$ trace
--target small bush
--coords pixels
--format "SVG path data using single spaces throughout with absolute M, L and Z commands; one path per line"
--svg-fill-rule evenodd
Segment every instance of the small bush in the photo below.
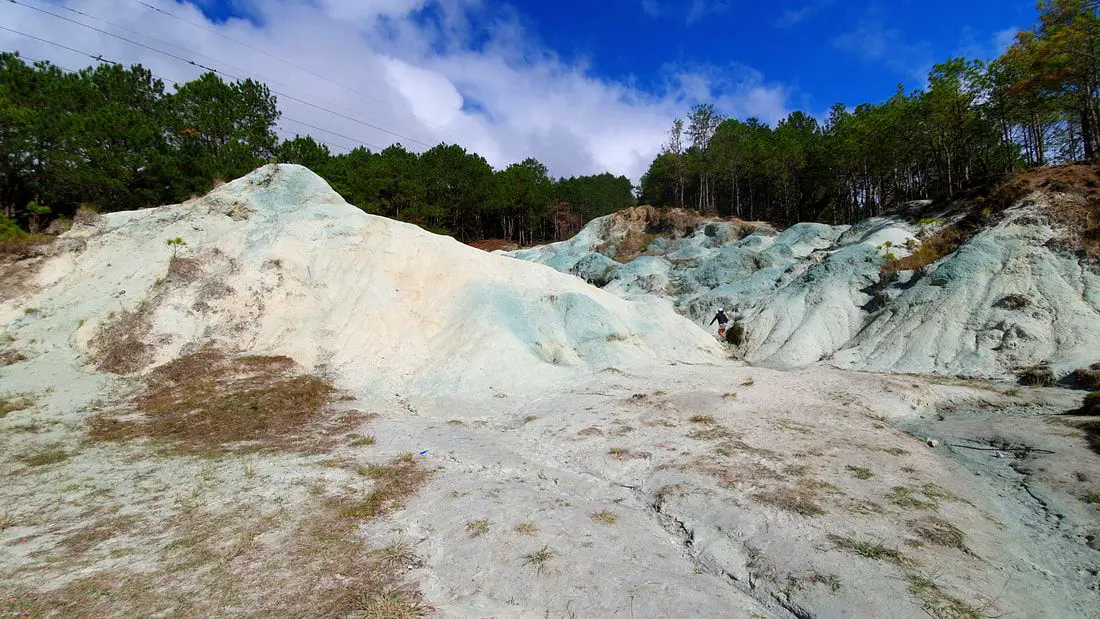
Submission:
M 966 239 L 964 234 L 953 228 L 945 228 L 934 235 L 924 239 L 909 256 L 898 259 L 889 257 L 887 263 L 882 266 L 881 272 L 884 277 L 900 271 L 918 270 L 925 268 L 957 250 Z
M 1075 414 L 1086 416 L 1100 416 L 1100 391 L 1095 391 L 1086 395 L 1080 408 L 1075 411 Z
M 1065 382 L 1070 388 L 1092 391 L 1096 391 L 1100 390 L 1100 363 L 1095 363 L 1087 368 L 1081 368 L 1076 370 L 1065 378 Z
M 1023 370 L 1017 375 L 1018 381 L 1021 385 L 1029 386 L 1046 387 L 1052 386 L 1056 384 L 1057 380 L 1050 368 L 1044 365 L 1038 365 Z

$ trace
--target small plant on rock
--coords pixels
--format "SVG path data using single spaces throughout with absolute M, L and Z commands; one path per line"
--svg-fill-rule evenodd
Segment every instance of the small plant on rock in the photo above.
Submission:
M 479 537 L 488 534 L 490 530 L 490 521 L 487 519 L 480 519 L 467 522 L 466 529 L 470 536 L 471 537 Z
M 545 546 L 539 550 L 524 556 L 524 566 L 530 565 L 536 568 L 536 574 L 541 574 L 550 560 L 557 556 L 557 552 Z

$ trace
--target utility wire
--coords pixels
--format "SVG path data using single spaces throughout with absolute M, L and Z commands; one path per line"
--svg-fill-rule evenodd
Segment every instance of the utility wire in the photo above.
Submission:
M 421 118 L 412 111 L 392 104 L 386 101 L 354 88 L 345 85 L 286 59 L 229 36 L 217 30 L 184 18 L 141 0 L 133 0 L 138 4 L 171 18 L 216 35 L 227 40 L 257 52 L 317 78 L 321 79 L 346 90 L 356 93 L 366 98 L 377 102 L 394 110 L 409 114 L 421 121 L 441 129 L 447 129 L 434 122 Z
M 176 60 L 240 82 L 245 80 L 232 74 L 156 48 L 87 24 L 23 3 L 18 0 L 8 0 L 10 2 L 107 35 L 140 47 L 166 56 Z M 384 128 L 313 103 L 277 90 L 271 89 L 273 93 L 283 98 L 300 103 L 394 136 L 398 138 L 412 142 L 431 148 L 431 144 Z M 41 41 L 52 43 L 43 39 L 0 26 L 5 30 Z
M 68 50 L 88 57 L 97 62 L 111 64 L 123 67 L 123 63 L 105 58 L 101 54 L 97 55 L 5 27 L 0 25 L 0 29 Z M 280 115 L 281 120 L 292 122 L 348 140 L 378 151 L 383 150 L 379 146 L 327 129 L 284 115 Z M 46 60 L 32 58 L 20 55 L 21 59 L 33 62 L 47 62 L 69 73 L 79 73 L 77 71 Z M 352 150 L 352 147 L 330 143 L 320 139 L 314 138 L 318 142 L 337 148 L 348 150 Z M 152 76 L 160 80 L 179 86 L 181 82 L 151 73 Z
M 175 49 L 184 51 L 194 56 L 205 58 L 209 60 L 245 73 L 249 73 L 248 69 L 199 53 L 189 49 L 113 22 L 106 21 L 82 11 L 56 3 L 57 8 L 71 12 L 113 28 L 132 33 Z M 255 74 L 266 83 L 277 85 L 291 90 L 306 96 L 311 96 L 311 94 L 293 86 L 277 81 L 259 73 Z M 323 99 L 314 95 L 314 99 L 345 110 L 354 113 L 354 111 L 338 103 Z M 22 5 L 52 15 L 56 15 L 24 4 Z M 50 4 L 49 0 L 38 0 L 43 3 Z M 15 4 L 21 4 L 15 0 L 10 0 Z

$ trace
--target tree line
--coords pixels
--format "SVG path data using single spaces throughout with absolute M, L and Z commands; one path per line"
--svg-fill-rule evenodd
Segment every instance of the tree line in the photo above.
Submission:
M 744 121 L 722 118 L 710 104 L 697 105 L 686 118 L 674 121 L 666 143 L 641 180 L 641 201 L 660 206 L 685 206 L 711 213 L 790 224 L 801 221 L 852 223 L 907 200 L 944 198 L 979 189 L 1023 167 L 1070 161 L 1097 162 L 1100 152 L 1100 0 L 1040 0 L 1038 25 L 1017 35 L 1014 43 L 997 59 L 988 63 L 956 57 L 933 67 L 926 88 L 907 93 L 900 89 L 884 103 L 858 105 L 853 111 L 837 103 L 822 122 L 798 110 L 772 128 L 756 119 Z
M 545 166 L 533 158 L 495 171 L 483 158 L 456 145 L 441 144 L 420 154 L 396 145 L 375 153 L 363 147 L 338 155 L 309 136 L 280 141 L 274 129 L 280 115 L 276 99 L 265 85 L 251 80 L 229 83 L 210 72 L 167 92 L 164 83 L 140 65 L 129 67 L 105 63 L 71 73 L 45 62 L 28 64 L 16 54 L 0 53 L 0 213 L 35 233 L 56 217 L 71 217 L 80 206 L 104 213 L 178 203 L 209 190 L 216 182 L 240 177 L 266 162 L 301 163 L 320 175 L 350 203 L 370 213 L 395 218 L 468 241 L 495 237 L 525 243 L 563 239 L 575 233 L 588 220 L 634 204 L 633 187 L 628 178 L 606 174 L 558 179 L 551 178 Z

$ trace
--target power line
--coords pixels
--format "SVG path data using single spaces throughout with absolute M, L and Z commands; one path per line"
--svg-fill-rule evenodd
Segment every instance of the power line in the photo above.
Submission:
M 397 111 L 409 114 L 421 121 L 441 129 L 446 128 L 429 120 L 420 118 L 415 112 L 392 104 L 362 91 L 345 85 L 323 75 L 257 47 L 229 36 L 217 30 L 184 18 L 141 0 L 133 0 L 133 1 L 154 11 L 192 26 L 211 33 L 232 42 L 257 52 L 315 77 L 379 103 Z
M 105 58 L 101 54 L 97 55 L 21 32 L 0 25 L 0 29 L 7 31 L 65 49 L 88 57 L 98 62 L 116 65 L 122 67 L 123 63 Z M 293 118 L 283 115 L 280 119 L 292 122 L 348 140 L 366 147 L 381 151 L 382 147 L 327 129 Z M 70 73 L 78 73 L 78 71 L 47 61 L 23 56 L 19 56 L 23 59 L 33 62 L 49 62 L 55 66 Z M 173 79 L 150 73 L 154 78 L 179 86 L 181 83 Z M 317 138 L 312 138 L 316 141 L 337 148 L 352 150 L 352 147 L 333 144 Z
M 66 17 L 46 10 L 23 3 L 18 0 L 9 0 L 9 2 L 37 11 L 118 39 L 140 47 L 166 56 L 176 60 L 240 82 L 245 80 L 234 75 L 174 54 L 156 48 Z M 291 100 L 363 125 L 399 138 L 431 148 L 431 144 L 396 132 L 324 107 L 271 88 L 272 92 L 283 98 Z M 0 26 L 5 30 L 42 41 L 43 39 Z
M 56 3 L 57 8 L 77 14 L 105 25 L 141 36 L 145 38 L 188 53 L 243 72 L 248 74 L 248 69 L 199 53 L 189 49 L 113 22 L 104 20 L 79 10 Z M 267 75 L 258 74 L 265 83 L 278 85 L 309 97 L 310 94 L 296 87 L 271 79 Z M 340 104 L 314 96 L 316 100 L 354 113 L 355 112 Z M 28 5 L 23 6 L 51 15 L 58 16 L 54 14 Z M 44 3 L 49 3 L 49 0 L 38 0 Z M 19 4 L 19 2 L 12 0 L 12 3 Z

